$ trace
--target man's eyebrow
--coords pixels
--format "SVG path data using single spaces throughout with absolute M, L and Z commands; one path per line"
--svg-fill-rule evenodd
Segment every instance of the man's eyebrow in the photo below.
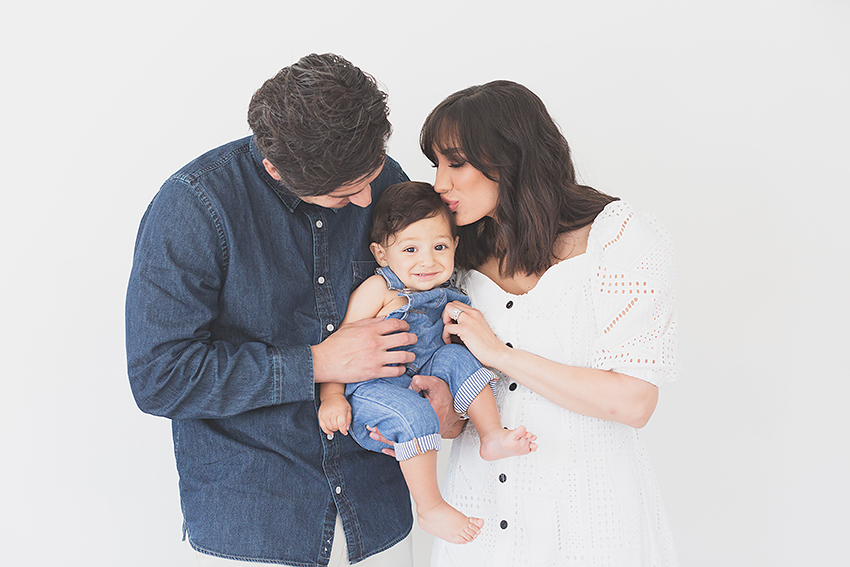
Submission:
M 360 189 L 356 189 L 349 193 L 345 194 L 337 194 L 337 192 L 343 188 L 338 188 L 338 189 L 325 195 L 336 198 L 344 198 L 352 196 L 357 194 L 361 192 L 365 187 Z

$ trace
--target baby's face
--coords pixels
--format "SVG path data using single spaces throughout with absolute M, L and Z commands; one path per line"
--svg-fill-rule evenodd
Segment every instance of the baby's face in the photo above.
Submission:
M 452 237 L 450 224 L 443 214 L 438 215 L 415 222 L 396 234 L 384 245 L 372 243 L 372 251 L 380 266 L 388 266 L 401 280 L 407 288 L 418 291 L 424 291 L 432 289 L 447 281 L 452 275 L 454 267 L 454 254 L 458 239 Z

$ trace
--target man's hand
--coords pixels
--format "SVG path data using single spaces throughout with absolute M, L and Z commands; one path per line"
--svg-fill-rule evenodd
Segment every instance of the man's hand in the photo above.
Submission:
M 347 436 L 352 417 L 351 407 L 344 395 L 338 394 L 334 394 L 322 399 L 318 412 L 318 417 L 320 426 L 324 433 L 329 434 L 338 431 Z
M 414 334 L 406 332 L 409 328 L 407 323 L 398 319 L 384 319 L 372 318 L 346 323 L 321 343 L 312 347 L 314 372 L 314 379 L 316 383 L 327 382 L 352 383 L 374 378 L 395 377 L 404 373 L 406 364 L 414 361 L 416 355 L 404 350 L 391 351 L 396 347 L 402 347 L 414 344 L 417 338 Z
M 463 424 L 454 408 L 453 399 L 447 383 L 437 377 L 417 375 L 412 378 L 410 388 L 423 394 L 431 404 L 440 422 L 440 433 L 443 438 L 454 438 L 459 434 Z

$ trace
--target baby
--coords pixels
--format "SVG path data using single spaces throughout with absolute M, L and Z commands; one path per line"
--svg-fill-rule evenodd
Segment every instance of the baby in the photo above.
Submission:
M 352 293 L 343 323 L 373 317 L 396 317 L 408 322 L 411 332 L 417 335 L 417 343 L 407 348 L 417 356 L 401 377 L 368 380 L 348 385 L 329 383 L 320 384 L 319 424 L 325 433 L 350 431 L 357 442 L 366 449 L 379 452 L 387 446 L 370 438 L 369 431 L 376 429 L 390 441 L 416 506 L 419 525 L 432 535 L 453 543 L 467 543 L 477 537 L 484 522 L 479 518 L 469 518 L 444 501 L 437 485 L 437 451 L 441 442 L 439 421 L 428 400 L 409 388 L 412 376 L 419 374 L 437 376 L 449 384 L 456 412 L 469 416 L 481 439 L 480 455 L 485 460 L 524 455 L 537 449 L 536 437 L 521 426 L 511 430 L 502 427 L 492 390 L 486 386 L 497 378 L 462 345 L 444 343 L 442 314 L 447 303 L 456 300 L 469 304 L 468 298 L 448 283 L 453 273 L 457 228 L 451 213 L 429 183 L 406 182 L 391 186 L 382 193 L 374 207 L 370 249 L 381 267 Z

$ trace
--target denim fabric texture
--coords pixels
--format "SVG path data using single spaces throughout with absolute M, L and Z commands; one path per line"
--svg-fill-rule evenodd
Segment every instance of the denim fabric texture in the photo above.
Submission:
M 352 424 L 349 430 L 360 445 L 370 450 L 379 452 L 387 446 L 370 438 L 366 425 L 376 427 L 394 446 L 397 460 L 404 460 L 428 450 L 438 450 L 440 445 L 439 421 L 428 400 L 409 388 L 412 376 L 419 374 L 436 376 L 446 381 L 455 400 L 455 410 L 464 414 L 469 404 L 483 387 L 496 380 L 495 374 L 481 365 L 466 347 L 456 344 L 444 344 L 442 337 L 442 313 L 448 302 L 457 300 L 469 305 L 469 299 L 456 288 L 448 284 L 426 291 L 409 291 L 389 267 L 381 267 L 375 271 L 384 278 L 389 289 L 399 291 L 398 295 L 407 297 L 409 302 L 386 317 L 406 320 L 418 340 L 415 344 L 404 348 L 416 354 L 415 361 L 407 365 L 406 373 L 399 377 L 378 379 L 346 385 L 346 393 L 352 407 Z
M 137 403 L 144 412 L 171 418 L 185 531 L 195 549 L 223 557 L 304 566 L 327 565 L 337 512 L 341 518 L 352 563 L 392 546 L 407 535 L 412 525 L 409 494 L 398 466 L 392 459 L 364 450 L 346 435 L 324 436 L 317 423 L 317 395 L 310 347 L 328 337 L 343 320 L 350 292 L 374 271 L 376 266 L 366 242 L 371 210 L 351 205 L 335 210 L 307 204 L 268 175 L 250 136 L 207 152 L 167 179 L 144 214 L 137 238 L 126 303 L 126 333 L 129 380 Z M 388 157 L 383 171 L 371 185 L 373 199 L 387 186 L 408 179 L 397 163 Z

